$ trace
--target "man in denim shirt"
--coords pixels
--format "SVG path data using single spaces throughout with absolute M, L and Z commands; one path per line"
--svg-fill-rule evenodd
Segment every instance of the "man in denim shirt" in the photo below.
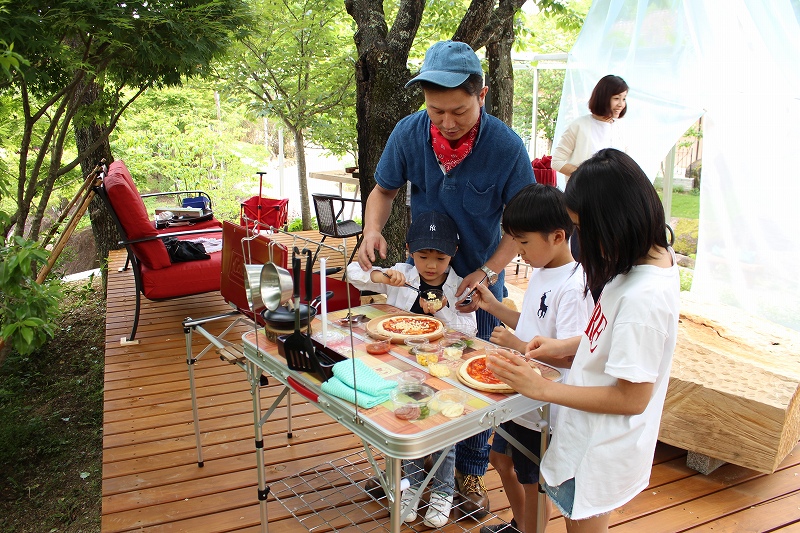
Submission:
M 410 182 L 411 214 L 433 211 L 446 213 L 456 222 L 461 239 L 461 245 L 451 264 L 456 273 L 464 278 L 456 293 L 461 296 L 486 278 L 497 300 L 503 300 L 504 268 L 518 252 L 511 237 L 502 234 L 500 224 L 504 205 L 524 186 L 535 182 L 529 155 L 520 137 L 500 120 L 486 113 L 483 107 L 488 87 L 484 87 L 481 61 L 466 43 L 442 40 L 429 48 L 419 75 L 407 83 L 406 87 L 419 82 L 424 92 L 426 108 L 399 121 L 389 138 L 376 170 L 376 185 L 367 199 L 362 243 L 358 255 L 359 264 L 365 271 L 371 269 L 377 252 L 385 259 L 388 245 L 381 233 L 391 211 L 391 205 L 399 189 Z M 488 466 L 490 429 L 456 444 L 456 479 L 459 491 L 469 498 L 460 508 L 479 517 L 485 516 L 490 506 L 482 478 Z M 477 311 L 478 335 L 487 340 L 498 321 L 493 316 L 479 309 L 475 301 L 459 310 Z

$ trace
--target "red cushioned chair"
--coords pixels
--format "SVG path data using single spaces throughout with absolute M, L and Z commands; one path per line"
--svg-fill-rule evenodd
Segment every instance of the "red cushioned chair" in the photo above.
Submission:
M 153 301 L 163 300 L 220 290 L 221 251 L 210 253 L 211 259 L 206 260 L 172 263 L 162 239 L 169 236 L 187 240 L 200 237 L 221 238 L 221 224 L 213 219 L 199 229 L 193 228 L 187 231 L 175 231 L 183 228 L 168 228 L 158 231 L 149 217 L 143 201 L 137 190 L 123 161 L 116 161 L 110 165 L 100 185 L 93 189 L 103 201 L 114 220 L 133 269 L 136 288 L 136 303 L 134 320 L 130 336 L 122 342 L 134 342 L 140 311 L 140 294 Z

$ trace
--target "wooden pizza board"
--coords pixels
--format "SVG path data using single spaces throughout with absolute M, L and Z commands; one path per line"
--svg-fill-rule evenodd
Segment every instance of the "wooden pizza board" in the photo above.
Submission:
M 423 316 L 442 322 L 438 319 L 427 315 L 419 315 L 409 312 L 398 312 L 396 313 L 389 313 L 373 319 L 366 323 L 365 328 L 369 336 L 380 339 L 387 339 L 386 335 L 377 331 L 377 326 L 382 320 L 398 316 L 410 316 L 412 317 Z M 424 337 L 430 341 L 437 340 L 443 336 L 444 324 L 441 331 L 437 333 L 425 335 L 420 335 L 420 337 Z M 389 340 L 396 344 L 401 344 L 404 342 L 404 338 L 396 338 L 394 337 Z
M 457 373 L 459 380 L 464 384 L 474 389 L 486 392 L 507 393 L 517 392 L 510 387 L 506 390 L 498 390 L 476 386 L 475 383 L 467 382 L 463 377 L 462 373 L 466 373 L 466 368 L 469 363 L 475 359 L 486 356 L 484 355 L 477 355 L 466 360 L 459 368 Z M 536 368 L 543 377 L 552 381 L 560 380 L 562 372 L 548 365 L 535 361 L 528 361 L 531 366 Z
M 485 358 L 485 355 L 477 355 L 465 361 L 459 368 L 457 374 L 459 381 L 471 388 L 481 391 L 503 394 L 515 393 L 516 391 L 509 386 L 503 384 L 504 388 L 499 389 L 490 387 L 490 386 L 481 384 L 474 381 L 467 381 L 464 377 L 467 371 L 467 366 L 473 361 L 480 358 Z

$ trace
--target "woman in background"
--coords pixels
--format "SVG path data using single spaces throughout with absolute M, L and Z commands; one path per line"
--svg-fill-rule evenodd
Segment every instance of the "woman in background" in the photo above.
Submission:
M 607 75 L 599 80 L 592 92 L 588 104 L 591 113 L 580 117 L 572 122 L 562 136 L 553 154 L 551 164 L 552 168 L 569 178 L 581 163 L 603 148 L 615 148 L 623 152 L 627 152 L 627 141 L 624 129 L 619 119 L 625 116 L 627 109 L 626 99 L 629 87 L 621 77 L 614 75 Z

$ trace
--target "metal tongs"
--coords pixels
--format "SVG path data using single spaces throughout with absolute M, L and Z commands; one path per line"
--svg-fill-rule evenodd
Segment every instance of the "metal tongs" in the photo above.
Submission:
M 469 292 L 465 298 L 456 304 L 458 306 L 466 306 L 472 304 L 472 297 L 477 289 L 477 285 Z M 484 276 L 478 284 L 480 285 L 488 278 L 488 274 L 485 274 Z

